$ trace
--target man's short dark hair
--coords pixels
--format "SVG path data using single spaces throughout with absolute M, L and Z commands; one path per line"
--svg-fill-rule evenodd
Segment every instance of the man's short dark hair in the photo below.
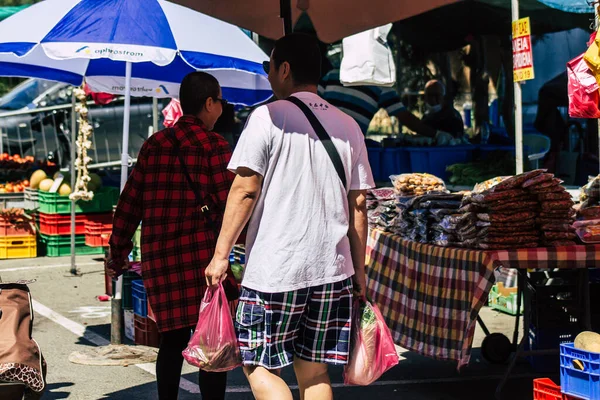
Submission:
M 183 114 L 188 115 L 198 115 L 204 106 L 207 99 L 210 98 L 216 98 L 219 96 L 220 86 L 218 80 L 213 76 L 204 72 L 197 71 L 189 74 L 184 78 L 180 86 L 179 97 Z
M 283 37 L 276 41 L 272 56 L 277 69 L 285 62 L 289 63 L 293 80 L 296 85 L 317 85 L 321 77 L 321 54 L 318 40 L 314 37 L 306 34 L 298 33 L 293 33 Z

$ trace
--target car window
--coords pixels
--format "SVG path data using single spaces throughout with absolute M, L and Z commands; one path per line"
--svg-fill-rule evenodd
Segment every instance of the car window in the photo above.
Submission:
M 0 99 L 0 109 L 11 110 L 18 110 L 26 107 L 33 102 L 36 98 L 56 84 L 56 82 L 39 79 L 29 79 L 16 87 Z

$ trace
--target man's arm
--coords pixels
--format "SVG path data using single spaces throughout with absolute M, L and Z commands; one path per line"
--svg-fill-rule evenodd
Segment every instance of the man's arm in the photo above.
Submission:
M 143 212 L 143 200 L 144 172 L 147 155 L 146 145 L 144 145 L 140 151 L 137 162 L 120 196 L 118 204 L 114 214 L 112 233 L 110 239 L 110 259 L 107 264 L 110 270 L 113 265 L 117 270 L 124 266 L 133 247 L 132 238 L 141 221 Z
M 396 115 L 401 124 L 407 126 L 411 130 L 417 133 L 417 134 L 433 138 L 436 138 L 437 130 L 429 126 L 409 111 L 406 109 L 401 109 Z
M 367 190 L 351 190 L 348 195 L 349 207 L 349 213 L 350 221 L 348 235 L 350 243 L 352 259 L 354 267 L 355 274 L 353 278 L 354 282 L 354 290 L 356 294 L 363 298 L 366 296 L 366 281 L 365 268 L 366 246 L 368 230 L 366 196 Z
M 263 177 L 259 174 L 247 168 L 241 167 L 237 169 L 237 175 L 232 185 L 230 190 L 224 215 L 222 227 L 218 238 L 214 255 L 212 260 L 205 272 L 206 279 L 209 286 L 216 285 L 224 279 L 229 263 L 229 255 L 232 249 L 243 229 L 249 220 L 253 212 L 261 191 Z

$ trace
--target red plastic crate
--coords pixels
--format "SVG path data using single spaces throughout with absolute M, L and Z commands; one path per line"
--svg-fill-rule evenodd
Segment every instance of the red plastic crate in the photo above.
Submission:
M 135 340 L 135 344 L 147 346 L 152 347 L 159 347 L 160 338 L 156 323 L 149 318 L 145 317 L 141 317 L 135 314 L 134 316 Z
M 109 242 L 110 236 L 112 232 L 112 224 L 90 223 L 86 223 L 85 237 L 85 241 L 86 245 L 93 247 L 105 247 L 109 246 Z
M 28 222 L 26 219 L 20 218 L 14 220 L 10 220 L 6 217 L 0 215 L 0 237 L 13 236 L 24 236 L 35 235 L 35 218 Z
M 560 386 L 556 385 L 551 379 L 547 378 L 540 378 L 533 381 L 534 392 L 533 400 L 563 400 L 563 395 Z
M 51 236 L 64 235 L 71 235 L 71 226 L 70 215 L 64 215 L 39 213 L 40 233 Z M 108 213 L 106 214 L 80 214 L 76 215 L 75 224 L 75 235 L 84 235 L 86 232 L 86 222 L 107 223 L 112 223 L 112 214 Z

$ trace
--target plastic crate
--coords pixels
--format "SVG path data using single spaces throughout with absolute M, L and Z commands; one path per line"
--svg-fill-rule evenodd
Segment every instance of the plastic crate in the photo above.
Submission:
M 33 258 L 37 256 L 37 239 L 35 235 L 28 235 L 24 236 L 16 236 L 0 237 L 0 259 L 10 259 L 29 258 Z
M 410 155 L 405 148 L 398 148 L 393 147 L 389 148 L 384 148 L 381 157 L 381 172 L 383 180 L 387 180 L 392 175 L 397 175 L 411 172 Z
M 563 395 L 561 392 L 561 387 L 555 384 L 551 379 L 547 378 L 540 378 L 538 379 L 534 379 L 533 384 L 533 400 L 563 400 Z
M 59 257 L 71 255 L 71 240 L 70 236 L 55 236 L 41 235 L 41 241 L 45 246 L 45 255 L 49 257 Z M 75 251 L 76 255 L 89 255 L 104 254 L 104 250 L 101 248 L 88 247 L 85 243 L 85 235 L 75 235 Z
M 26 210 L 30 210 L 34 211 L 39 209 L 39 192 L 37 189 L 25 188 L 24 195 L 24 207 Z
M 110 236 L 112 232 L 112 214 L 106 214 L 109 218 L 104 222 L 86 221 L 85 225 L 85 229 L 86 245 L 93 247 L 109 247 L 109 242 Z
M 560 358 L 558 354 L 558 349 L 562 343 L 572 342 L 580 330 L 575 327 L 560 328 L 552 329 L 537 329 L 533 326 L 530 326 L 529 333 L 529 340 L 526 347 L 527 350 L 557 350 L 557 355 L 544 355 L 528 356 L 527 358 L 533 370 L 540 373 L 554 373 L 559 371 L 560 365 Z
M 149 318 L 134 315 L 135 333 L 135 344 L 153 347 L 159 347 L 160 338 L 156 323 Z
M 585 400 L 595 400 L 600 399 L 600 353 L 594 353 L 574 348 L 574 343 L 564 343 L 560 345 L 561 375 L 561 384 L 563 393 Z M 577 369 L 573 361 L 578 360 L 583 366 L 583 370 Z
M 131 281 L 132 299 L 133 309 L 135 314 L 142 317 L 148 317 L 147 301 L 147 297 L 144 285 L 142 279 L 139 279 Z
M 539 329 L 564 329 L 570 327 L 578 327 L 582 309 L 581 299 L 578 291 L 576 279 L 578 271 L 554 271 L 550 272 L 535 272 L 529 273 L 528 289 L 531 294 L 531 321 L 534 326 Z M 554 280 L 555 284 L 548 284 L 547 279 L 549 278 Z
M 368 156 L 369 162 L 373 176 L 375 181 L 381 181 L 387 179 L 382 175 L 381 170 L 382 160 L 381 156 L 384 149 L 377 147 L 367 147 Z
M 109 187 L 104 187 L 94 193 L 94 198 L 90 201 L 77 201 L 75 205 L 76 209 L 76 213 L 99 213 L 112 211 L 113 207 L 118 201 L 119 192 L 117 188 Z M 41 213 L 54 214 L 71 214 L 71 201 L 68 196 L 60 196 L 59 194 L 39 191 L 39 210 Z
M 471 162 L 475 148 L 473 145 L 465 145 L 461 146 L 447 146 L 425 147 L 409 147 L 405 148 L 410 154 L 410 160 L 411 172 L 420 173 L 428 173 L 436 176 L 444 180 L 449 179 L 449 174 L 446 170 L 447 167 L 454 164 Z
M 39 213 L 39 221 L 40 233 L 48 236 L 65 235 L 70 235 L 71 231 L 71 216 L 69 215 Z M 106 213 L 102 214 L 78 214 L 75 218 L 75 235 L 82 235 L 86 234 L 86 227 L 88 223 L 93 224 L 99 224 L 102 226 L 103 224 L 112 222 L 112 213 Z
M 19 192 L 17 193 L 6 193 L 0 194 L 0 209 L 17 208 L 24 208 L 25 204 L 25 192 Z
M 123 289 L 121 295 L 122 300 L 121 305 L 123 309 L 133 309 L 132 286 L 132 281 L 140 279 L 140 275 L 134 272 L 126 271 L 123 275 Z M 112 295 L 116 294 L 116 279 L 112 279 Z
M 493 309 L 498 310 L 513 316 L 517 315 L 517 294 L 518 288 L 505 288 L 503 282 L 499 282 L 494 284 L 489 294 L 489 306 Z M 523 302 L 521 302 L 521 308 L 520 313 L 523 313 Z
M 4 216 L 0 216 L 0 237 L 13 236 L 26 236 L 35 235 L 35 219 L 29 220 L 24 218 L 20 218 L 13 220 L 9 219 Z
M 39 216 L 39 227 L 40 233 L 48 236 L 65 235 L 70 235 L 71 231 L 71 226 L 70 215 L 64 215 L 40 213 Z M 76 216 L 75 223 L 75 235 L 81 235 L 85 234 L 86 216 L 81 214 Z

